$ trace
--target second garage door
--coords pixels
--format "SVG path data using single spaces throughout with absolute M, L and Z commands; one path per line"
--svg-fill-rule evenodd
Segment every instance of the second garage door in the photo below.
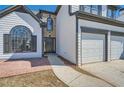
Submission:
M 111 60 L 121 59 L 124 58 L 124 37 L 120 36 L 111 36 Z
M 82 63 L 87 63 L 96 62 L 100 62 L 105 60 L 105 35 L 104 34 L 100 34 L 88 33 L 84 33 L 83 31 L 82 36 L 82 40 L 81 38 L 82 42 L 81 46 L 82 52 Z

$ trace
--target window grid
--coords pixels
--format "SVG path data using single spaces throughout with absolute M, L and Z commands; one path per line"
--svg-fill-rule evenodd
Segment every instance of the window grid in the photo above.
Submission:
M 51 15 L 49 15 L 49 17 L 47 19 L 47 29 L 50 33 L 53 29 L 53 18 L 52 20 Z
M 111 18 L 115 19 L 116 17 L 116 16 L 115 12 L 116 14 L 115 10 L 114 10 L 110 8 L 108 8 L 107 13 L 107 17 L 110 18 Z
M 100 13 L 99 8 L 99 6 L 97 5 L 81 5 L 80 7 L 80 11 L 88 12 L 89 13 L 96 14 L 96 15 L 100 14 L 99 11 Z
M 15 26 L 10 32 L 10 34 L 6 35 L 4 35 L 4 44 L 5 48 L 4 46 L 4 52 L 7 53 L 15 53 L 30 52 L 35 52 L 36 50 L 36 45 L 37 39 L 36 41 L 36 36 L 33 36 L 29 28 L 28 28 L 24 26 Z M 6 51 L 9 50 L 8 52 Z M 8 41 L 10 42 L 7 42 Z
M 102 16 L 102 7 L 99 5 L 80 5 L 80 11 L 82 11 L 93 14 Z M 107 10 L 106 16 L 109 18 L 116 19 L 116 10 L 110 7 L 108 7 Z

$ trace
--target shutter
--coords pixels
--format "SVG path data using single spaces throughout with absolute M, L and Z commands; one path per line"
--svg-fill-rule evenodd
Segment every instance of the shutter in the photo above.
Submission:
M 4 34 L 3 37 L 4 41 L 3 39 L 4 43 L 3 42 L 4 53 L 9 53 L 10 51 L 10 43 L 9 39 L 10 41 L 9 34 Z
M 32 36 L 32 51 L 35 52 L 37 51 L 37 36 Z

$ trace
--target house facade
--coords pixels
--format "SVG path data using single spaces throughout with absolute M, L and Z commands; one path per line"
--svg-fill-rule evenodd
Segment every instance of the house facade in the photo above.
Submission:
M 81 65 L 87 63 L 99 62 L 115 60 L 122 59 L 124 58 L 124 52 L 123 54 L 124 48 L 124 23 L 123 16 L 117 18 L 116 14 L 118 10 L 118 7 L 116 6 L 91 6 L 87 5 L 81 6 L 76 5 L 72 5 L 70 6 L 62 6 L 59 11 L 56 18 L 56 25 L 57 23 L 56 30 L 56 41 L 57 49 L 56 47 L 57 54 L 61 56 L 75 64 Z
M 40 58 L 46 53 L 55 53 L 71 62 L 75 64 L 80 65 L 87 63 L 99 62 L 115 60 L 122 59 L 124 58 L 124 24 L 123 9 L 120 10 L 121 17 L 120 15 L 118 18 L 117 14 L 119 7 L 111 5 L 107 6 L 107 5 L 100 6 L 102 5 L 64 5 L 62 6 L 58 6 L 55 13 L 50 12 L 41 10 L 34 13 L 34 12 L 29 9 L 25 6 L 12 6 L 0 12 L 0 59 L 9 59 L 32 58 Z
M 24 6 L 11 6 L 6 9 L 0 12 L 0 46 L 0 59 L 13 59 L 36 58 L 42 57 L 42 30 L 39 24 L 40 24 L 40 22 L 38 18 L 28 9 Z
M 56 51 L 56 14 L 51 12 L 40 10 L 36 15 L 45 25 L 46 26 L 42 27 L 43 32 L 42 30 L 43 34 L 42 32 L 43 45 L 43 49 L 42 47 L 43 51 L 43 54 L 48 53 L 55 53 Z M 50 19 L 52 20 L 52 27 L 49 31 L 48 26 L 50 24 L 47 24 L 49 18 Z

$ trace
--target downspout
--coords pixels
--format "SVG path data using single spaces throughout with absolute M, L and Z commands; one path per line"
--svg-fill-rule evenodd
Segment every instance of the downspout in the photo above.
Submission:
M 76 12 L 75 16 L 76 14 L 76 63 L 78 67 L 81 67 L 82 65 L 82 46 L 81 37 L 81 33 L 82 33 L 80 29 L 79 31 L 79 23 L 78 12 Z
M 42 46 L 42 56 L 44 56 L 44 28 L 45 24 L 44 23 L 40 25 L 42 26 L 40 26 L 42 30 L 42 44 L 41 42 Z
M 78 20 L 77 13 L 75 14 L 76 20 L 76 65 L 79 66 L 79 62 L 78 51 Z

